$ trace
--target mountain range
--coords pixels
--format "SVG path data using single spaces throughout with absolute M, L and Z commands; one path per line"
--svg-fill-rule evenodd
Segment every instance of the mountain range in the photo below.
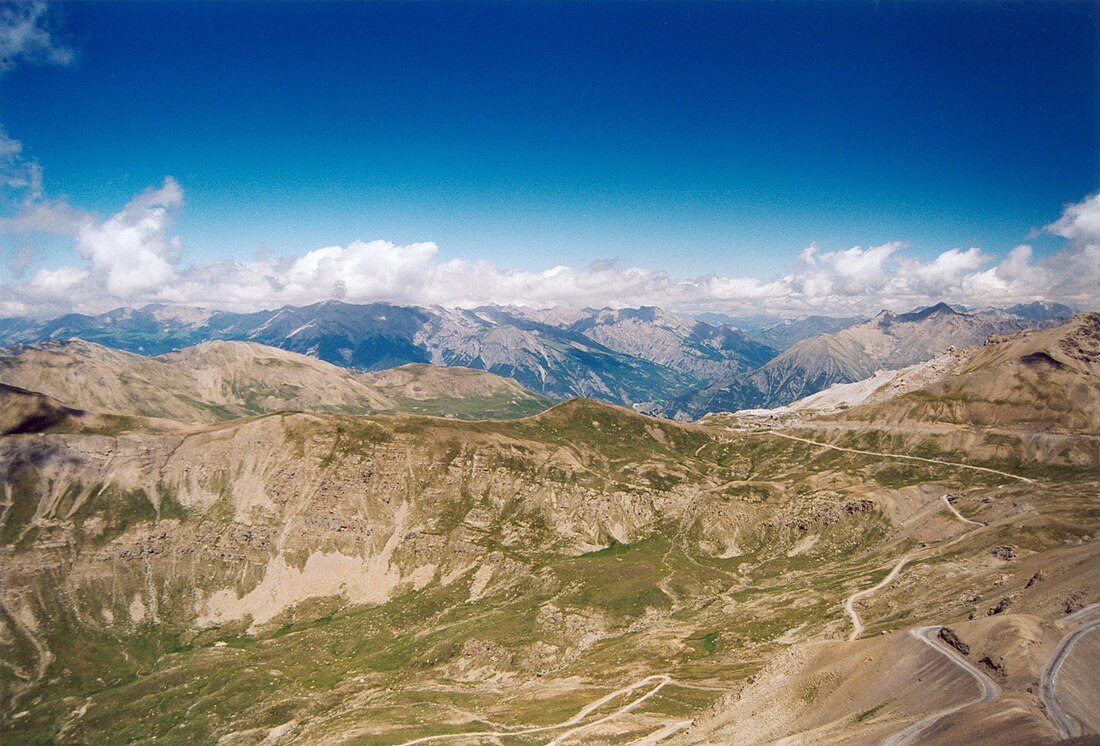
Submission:
M 964 312 L 942 304 L 907 314 L 882 313 L 869 321 L 815 316 L 789 322 L 762 317 L 743 320 L 750 333 L 708 316 L 714 323 L 672 314 L 658 308 L 569 310 L 486 307 L 465 310 L 327 301 L 313 305 L 247 313 L 159 305 L 117 310 L 96 316 L 70 314 L 46 321 L 12 318 L 0 320 L 0 345 L 26 344 L 75 338 L 142 355 L 160 355 L 210 341 L 250 341 L 295 352 L 343 367 L 363 371 L 380 370 L 413 363 L 479 369 L 512 379 L 533 393 L 556 401 L 581 396 L 634 407 L 642 412 L 689 420 L 710 412 L 784 404 L 836 383 L 859 380 L 882 368 L 895 368 L 931 358 L 949 347 L 980 343 L 990 335 L 1052 324 L 1072 313 L 1062 305 L 1037 303 L 1001 311 Z
M 444 741 L 691 746 L 788 742 L 841 744 L 922 743 L 1044 743 L 1058 735 L 1053 699 L 1096 733 L 1095 630 L 1100 605 L 1096 423 L 1100 396 L 1100 315 L 1085 313 L 1058 327 L 1006 335 L 899 372 L 894 382 L 829 415 L 755 425 L 742 414 L 713 415 L 695 424 L 660 420 L 602 402 L 575 399 L 522 419 L 448 419 L 409 412 L 418 403 L 441 411 L 464 393 L 469 409 L 505 395 L 522 403 L 518 385 L 485 372 L 416 364 L 366 374 L 252 342 L 214 341 L 150 358 L 81 341 L 38 343 L 4 352 L 0 390 L 0 726 L 6 743 L 404 744 Z M 968 324 L 968 314 L 932 309 L 894 324 Z
M 780 406 L 825 389 L 834 384 L 860 381 L 883 369 L 897 369 L 933 358 L 952 348 L 980 345 L 993 335 L 1055 325 L 1065 320 L 1065 315 L 1027 313 L 1035 308 L 1027 307 L 1014 312 L 1002 311 L 963 312 L 942 303 L 902 315 L 884 311 L 873 318 L 830 334 L 822 334 L 800 341 L 754 371 L 735 375 L 692 394 L 669 406 L 671 412 L 687 418 L 695 418 L 711 412 Z M 1070 312 L 1063 307 L 1059 314 Z
M 835 317 L 820 315 L 811 315 L 790 319 L 786 319 L 768 314 L 759 314 L 739 317 L 713 313 L 705 313 L 695 316 L 700 320 L 712 324 L 720 324 L 734 327 L 742 330 L 751 338 L 780 351 L 785 350 L 800 341 L 817 335 L 835 333 L 867 319 L 862 316 Z

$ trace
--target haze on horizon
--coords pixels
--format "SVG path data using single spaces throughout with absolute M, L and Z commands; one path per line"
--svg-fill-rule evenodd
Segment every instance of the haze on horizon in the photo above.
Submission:
M 1045 298 L 1083 308 L 1100 308 L 1100 23 L 1094 3 L 737 3 L 383 3 L 379 4 L 15 3 L 0 5 L 0 316 L 40 316 L 158 302 L 247 310 L 336 299 L 429 305 L 658 306 L 685 312 L 870 313 L 940 301 L 979 306 Z

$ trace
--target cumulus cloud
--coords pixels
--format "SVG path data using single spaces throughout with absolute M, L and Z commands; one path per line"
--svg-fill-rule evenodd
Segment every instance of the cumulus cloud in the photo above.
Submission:
M 829 252 L 819 255 L 816 265 L 819 269 L 818 275 L 830 280 L 827 286 L 843 294 L 861 294 L 881 288 L 887 280 L 890 273 L 886 262 L 905 245 L 897 241 L 883 245 L 867 248 L 853 247 L 843 251 Z
M 1058 220 L 1045 227 L 1046 231 L 1082 244 L 1095 244 L 1100 243 L 1100 192 L 1090 196 L 1078 203 L 1067 206 L 1062 215 Z
M 56 297 L 68 292 L 88 278 L 89 274 L 87 270 L 67 266 L 53 270 L 41 269 L 31 278 L 30 285 L 36 293 L 49 297 Z
M 1065 248 L 1039 260 L 1029 245 L 1020 245 L 1000 256 L 975 247 L 949 249 L 929 259 L 914 258 L 902 242 L 829 251 L 812 246 L 799 253 L 786 274 L 769 278 L 717 276 L 681 279 L 651 268 L 624 266 L 616 260 L 600 260 L 582 269 L 557 265 L 541 271 L 515 271 L 483 261 L 442 260 L 434 242 L 399 245 L 384 240 L 360 241 L 314 249 L 295 256 L 275 257 L 264 251 L 252 260 L 228 260 L 209 265 L 188 266 L 181 261 L 182 246 L 172 232 L 173 219 L 184 204 L 183 189 L 168 177 L 161 186 L 140 193 L 114 215 L 102 220 L 59 203 L 42 203 L 7 224 L 70 234 L 83 264 L 40 270 L 25 283 L 0 286 L 0 315 L 49 315 L 71 310 L 98 312 L 113 307 L 157 302 L 245 311 L 289 305 L 303 305 L 334 297 L 352 303 L 380 302 L 468 307 L 490 304 L 581 307 L 657 305 L 682 312 L 873 313 L 882 308 L 901 310 L 941 301 L 978 306 L 1010 304 L 1044 298 L 1088 308 L 1100 307 L 1100 231 L 1093 221 L 1100 203 L 1094 196 L 1068 207 L 1046 230 L 1067 240 Z
M 183 202 L 183 191 L 174 179 L 167 177 L 161 187 L 147 190 L 137 196 L 119 212 L 101 224 L 83 223 L 76 236 L 76 249 L 89 263 L 92 275 L 102 282 L 107 293 L 116 298 L 129 299 L 146 292 L 163 288 L 175 278 L 174 261 L 178 259 L 180 245 L 179 238 L 166 234 Z
M 1058 220 L 1045 227 L 1045 231 L 1069 239 L 1069 248 L 1052 257 L 1044 263 L 1051 292 L 1083 306 L 1097 307 L 1098 286 L 1100 286 L 1100 192 L 1090 196 L 1078 203 L 1067 206 Z

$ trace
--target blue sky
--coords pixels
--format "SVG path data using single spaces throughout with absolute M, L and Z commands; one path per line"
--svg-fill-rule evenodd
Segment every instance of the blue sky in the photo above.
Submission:
M 1037 259 L 1062 247 L 1063 239 L 1033 234 L 1100 186 L 1100 74 L 1097 8 L 1092 3 L 716 3 L 110 3 L 80 2 L 52 6 L 40 21 L 75 58 L 69 64 L 18 64 L 0 79 L 0 121 L 24 158 L 39 165 L 46 197 L 105 217 L 171 175 L 185 194 L 171 231 L 182 247 L 177 266 L 253 258 L 262 246 L 281 257 L 360 240 L 437 244 L 437 260 L 487 261 L 504 270 L 536 272 L 561 264 L 579 269 L 606 258 L 678 277 L 781 276 L 812 242 L 825 253 L 898 241 L 913 260 L 930 261 L 948 249 L 980 246 L 991 261 L 1028 239 Z M 31 266 L 56 267 L 68 260 L 53 237 Z

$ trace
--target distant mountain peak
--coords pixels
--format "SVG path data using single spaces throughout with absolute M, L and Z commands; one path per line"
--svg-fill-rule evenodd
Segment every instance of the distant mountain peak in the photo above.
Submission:
M 934 305 L 897 316 L 895 320 L 905 322 L 914 322 L 921 321 L 939 315 L 957 316 L 962 315 L 954 308 L 944 302 L 940 302 Z
M 870 319 L 868 323 L 879 326 L 887 325 L 893 322 L 898 316 L 891 311 L 884 309 Z
M 1066 305 L 1044 300 L 1038 300 L 1027 303 L 1020 303 L 1007 308 L 1005 312 L 1023 319 L 1036 320 L 1048 320 L 1069 318 L 1074 315 L 1074 309 Z

